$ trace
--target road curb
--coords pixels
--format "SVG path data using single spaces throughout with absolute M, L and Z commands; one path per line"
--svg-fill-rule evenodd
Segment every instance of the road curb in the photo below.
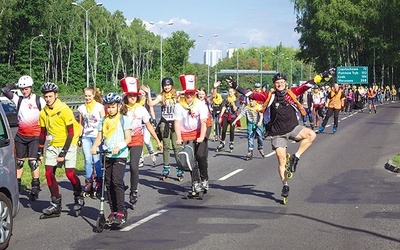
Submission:
M 385 163 L 384 168 L 392 172 L 396 173 L 400 173 L 400 168 L 395 166 L 395 164 L 394 166 L 392 160 L 388 160 L 388 161 L 389 162 Z

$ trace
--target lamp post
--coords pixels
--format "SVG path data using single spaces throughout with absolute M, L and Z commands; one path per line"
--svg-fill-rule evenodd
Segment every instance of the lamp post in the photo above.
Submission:
M 210 90 L 209 92 L 210 78 L 210 68 L 211 60 L 210 55 L 207 51 L 206 54 L 207 52 L 206 57 L 206 62 L 208 66 L 207 81 L 207 94 L 209 94 Z M 209 45 L 209 40 L 213 38 L 218 36 L 218 34 L 215 34 L 209 38 L 207 38 L 207 48 Z M 197 36 L 204 38 L 202 34 L 200 34 Z M 208 61 L 207 63 L 207 59 L 208 57 Z
M 260 83 L 262 87 L 262 78 L 263 62 L 263 55 L 264 53 L 257 49 L 255 50 L 258 51 L 260 55 Z M 268 51 L 267 49 L 266 51 Z
M 87 87 L 89 87 L 89 54 L 88 49 L 89 51 L 88 45 L 89 35 L 88 37 L 89 27 L 88 12 L 93 8 L 97 6 L 101 6 L 104 4 L 100 3 L 97 3 L 86 10 L 83 6 L 76 2 L 72 2 L 71 4 L 75 6 L 77 6 L 81 8 L 85 11 L 86 17 L 85 25 L 86 41 L 86 77 Z
M 30 43 L 30 75 L 32 78 L 32 43 L 34 39 L 41 37 L 43 37 L 43 34 L 39 34 L 39 35 L 33 38 L 32 39 Z
M 237 55 L 236 54 L 237 59 L 236 57 L 237 61 L 237 71 L 236 69 L 237 73 L 237 83 L 239 83 L 239 74 L 238 70 L 239 66 L 239 52 L 238 47 L 235 43 L 231 42 L 229 43 L 235 46 Z M 242 42 L 242 44 L 247 44 L 244 42 Z
M 159 26 L 154 22 L 148 22 L 150 23 L 148 24 L 155 25 L 159 28 L 160 36 L 160 82 L 162 81 L 163 75 L 163 46 L 162 29 L 165 27 L 169 25 L 171 25 L 175 24 L 171 21 L 161 26 Z
M 102 46 L 105 46 L 106 44 L 107 43 L 102 43 L 99 45 L 95 45 L 95 51 L 94 62 L 93 73 L 93 77 L 94 87 L 96 87 L 96 83 L 97 69 L 98 53 L 98 48 Z

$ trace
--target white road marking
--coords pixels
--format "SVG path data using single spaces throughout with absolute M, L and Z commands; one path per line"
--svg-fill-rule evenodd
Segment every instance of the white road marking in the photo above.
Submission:
M 129 231 L 134 228 L 142 224 L 147 222 L 152 219 L 159 216 L 168 211 L 169 210 L 161 210 L 149 216 L 129 226 L 125 227 L 119 231 Z
M 225 180 L 234 175 L 242 171 L 244 169 L 238 169 L 224 176 L 217 180 Z
M 275 154 L 276 154 L 275 151 L 272 152 L 266 155 L 266 157 L 269 157 Z

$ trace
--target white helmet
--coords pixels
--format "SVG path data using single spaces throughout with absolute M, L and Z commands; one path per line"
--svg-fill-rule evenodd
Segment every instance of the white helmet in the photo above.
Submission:
M 33 79 L 29 76 L 27 75 L 25 75 L 20 77 L 17 84 L 16 84 L 18 88 L 21 88 L 32 87 L 33 83 Z

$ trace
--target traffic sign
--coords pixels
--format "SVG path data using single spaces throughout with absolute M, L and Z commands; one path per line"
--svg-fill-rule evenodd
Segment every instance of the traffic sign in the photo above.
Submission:
M 345 66 L 341 67 L 337 67 L 336 74 L 337 72 L 337 83 L 358 84 L 368 83 L 368 66 Z

